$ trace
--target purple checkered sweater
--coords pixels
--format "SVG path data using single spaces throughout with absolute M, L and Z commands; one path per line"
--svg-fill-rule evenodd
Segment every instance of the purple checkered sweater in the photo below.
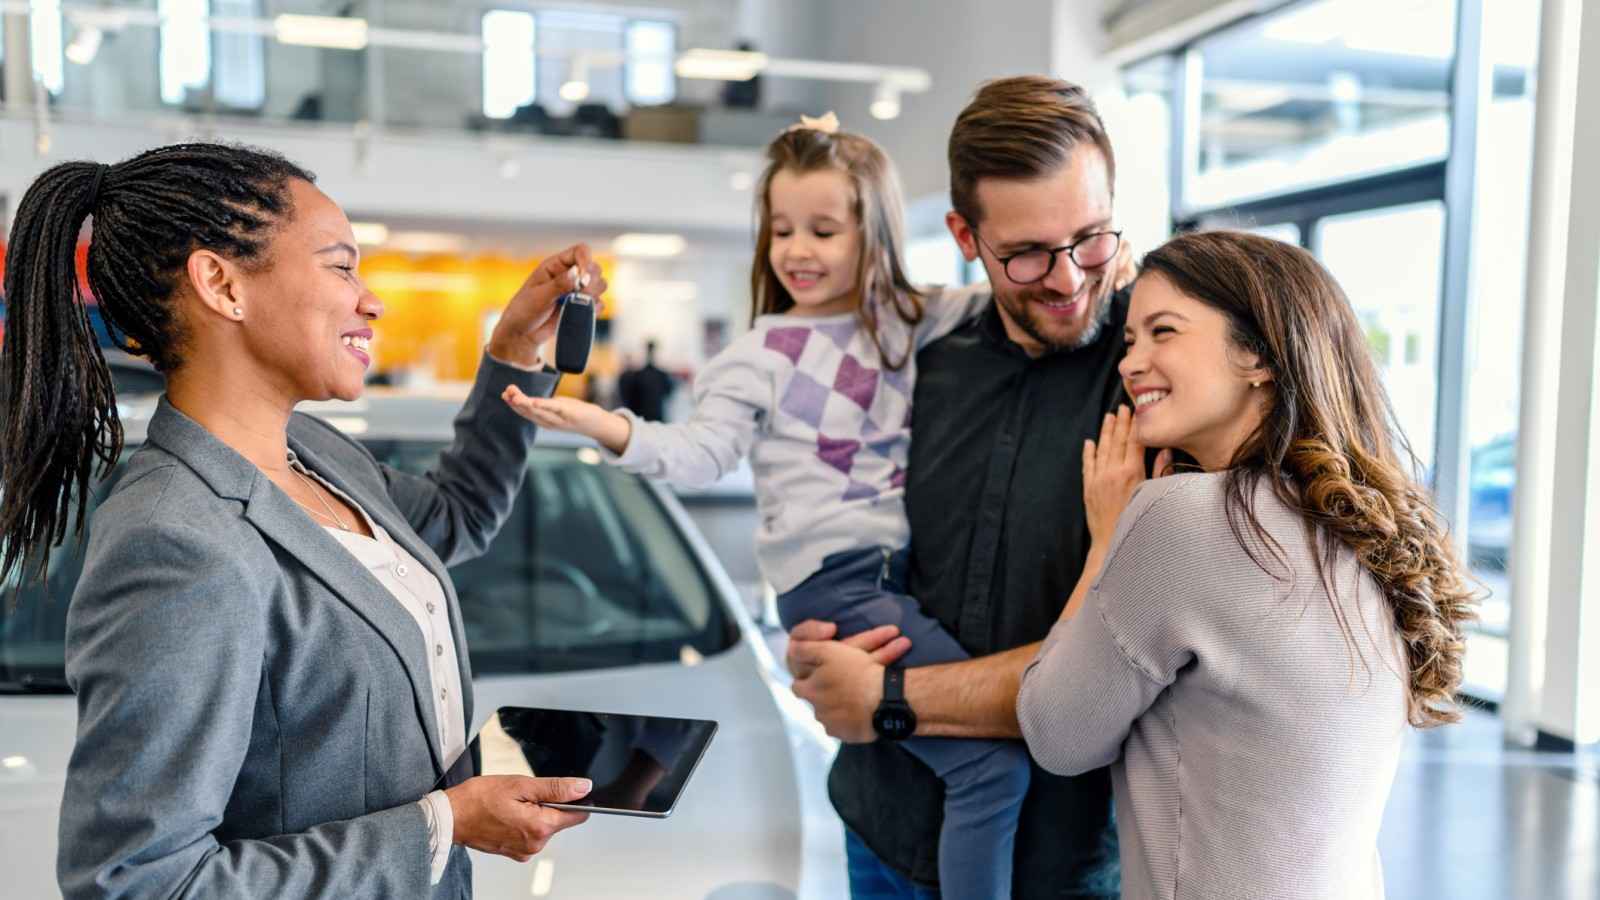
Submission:
M 912 335 L 913 354 L 899 371 L 887 369 L 853 313 L 816 318 L 789 314 L 760 316 L 749 331 L 712 359 L 694 381 L 695 411 L 686 423 L 646 423 L 629 413 L 633 431 L 624 453 L 610 459 L 628 470 L 690 486 L 710 485 L 749 455 L 762 522 L 756 535 L 758 560 L 766 578 L 780 594 L 801 584 L 833 552 L 880 546 L 900 548 L 910 540 L 903 499 L 916 350 L 951 331 L 990 303 L 987 284 L 958 289 L 931 288 L 925 293 L 925 316 Z M 882 344 L 896 358 L 907 345 L 906 325 L 887 313 Z

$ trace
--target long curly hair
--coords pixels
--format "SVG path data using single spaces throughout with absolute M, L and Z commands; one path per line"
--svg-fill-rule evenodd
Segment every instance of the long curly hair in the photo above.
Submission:
M 1226 495 L 1236 536 L 1249 550 L 1242 528 L 1247 524 L 1264 546 L 1274 546 L 1250 508 L 1255 485 L 1264 478 L 1280 499 L 1315 526 L 1322 541 L 1312 546 L 1337 619 L 1348 643 L 1359 653 L 1348 619 L 1334 599 L 1332 565 L 1338 546 L 1346 546 L 1382 589 L 1403 644 L 1409 671 L 1409 722 L 1420 728 L 1458 721 L 1456 692 L 1461 680 L 1466 624 L 1475 619 L 1477 596 L 1467 580 L 1444 521 L 1415 475 L 1420 466 L 1400 430 L 1359 321 L 1341 287 L 1310 253 L 1288 244 L 1245 233 L 1212 230 L 1179 236 L 1144 257 L 1141 277 L 1161 277 L 1183 293 L 1219 311 L 1228 319 L 1231 342 L 1240 350 L 1256 355 L 1271 375 L 1263 421 L 1237 451 L 1229 469 Z

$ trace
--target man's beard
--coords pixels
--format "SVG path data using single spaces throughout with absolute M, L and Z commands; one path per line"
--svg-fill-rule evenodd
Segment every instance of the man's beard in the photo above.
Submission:
M 996 294 L 996 298 L 1009 317 L 1024 333 L 1044 347 L 1047 354 L 1076 350 L 1093 344 L 1100 336 L 1108 320 L 1112 304 L 1108 301 L 1112 292 L 1110 282 L 1102 277 L 1085 286 L 1090 308 L 1081 331 L 1065 341 L 1053 335 L 1036 317 L 1048 315 L 1037 310 L 1030 297 L 1038 294 L 1026 290 L 1014 295 Z

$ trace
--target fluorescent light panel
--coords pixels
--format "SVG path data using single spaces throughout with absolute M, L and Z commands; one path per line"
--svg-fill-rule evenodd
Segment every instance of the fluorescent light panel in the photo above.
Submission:
M 274 18 L 274 29 L 277 40 L 281 43 L 333 49 L 360 50 L 368 45 L 368 24 L 365 19 L 357 18 L 283 14 Z
M 675 63 L 675 72 L 679 77 L 730 81 L 743 81 L 751 79 L 768 66 L 767 54 L 757 52 L 718 50 L 697 48 L 686 51 Z

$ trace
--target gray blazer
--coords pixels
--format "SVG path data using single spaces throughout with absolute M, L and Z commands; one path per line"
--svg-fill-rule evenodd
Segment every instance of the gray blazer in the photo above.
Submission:
M 426 818 L 416 802 L 446 777 L 431 702 L 428 649 L 418 626 L 379 581 L 255 467 L 163 399 L 123 478 L 96 514 L 83 574 L 67 615 L 66 672 L 78 705 L 77 738 L 68 769 L 60 823 L 58 878 L 66 898 L 463 898 L 471 894 L 470 861 L 457 846 L 441 883 L 430 890 Z M 470 670 L 459 604 L 445 567 L 482 554 L 511 510 L 536 430 L 498 398 L 512 382 L 530 394 L 549 395 L 558 377 L 552 372 L 528 373 L 485 357 L 469 399 L 455 421 L 455 440 L 434 472 L 421 478 L 380 465 L 363 447 L 318 419 L 297 413 L 288 424 L 288 444 L 305 464 L 347 493 L 440 580 L 448 597 L 469 729 L 473 714 Z

